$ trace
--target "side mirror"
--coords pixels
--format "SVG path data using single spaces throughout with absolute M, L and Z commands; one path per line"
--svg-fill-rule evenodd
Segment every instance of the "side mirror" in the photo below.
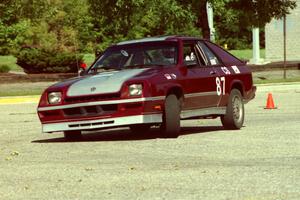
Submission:
M 87 68 L 88 67 L 86 63 L 81 63 L 78 71 L 78 76 L 83 76 L 84 75 Z
M 85 73 L 85 69 L 84 68 L 80 68 L 78 71 L 78 76 L 83 76 Z
M 102 55 L 103 52 L 99 51 L 101 50 L 96 50 L 95 53 L 95 60 Z

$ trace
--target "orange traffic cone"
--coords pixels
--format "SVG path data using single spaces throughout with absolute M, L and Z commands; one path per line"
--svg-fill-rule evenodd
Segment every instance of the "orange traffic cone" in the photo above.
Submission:
M 268 96 L 266 105 L 265 109 L 277 109 L 277 106 L 276 108 L 274 102 L 272 94 L 273 93 L 269 93 Z

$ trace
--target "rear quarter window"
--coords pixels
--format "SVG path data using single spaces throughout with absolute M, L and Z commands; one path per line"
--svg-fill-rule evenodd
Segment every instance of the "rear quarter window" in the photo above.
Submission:
M 210 49 L 217 54 L 220 59 L 221 59 L 224 64 L 233 65 L 244 65 L 244 62 L 234 56 L 220 47 L 210 42 L 207 41 L 205 42 Z

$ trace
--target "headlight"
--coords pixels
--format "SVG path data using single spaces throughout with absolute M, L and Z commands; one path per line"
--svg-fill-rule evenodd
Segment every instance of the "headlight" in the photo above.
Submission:
M 62 96 L 62 93 L 60 92 L 52 92 L 48 94 L 48 100 L 49 104 L 56 104 L 60 103 L 62 99 L 61 100 Z
M 142 94 L 143 87 L 142 84 L 133 84 L 129 86 L 129 95 L 132 96 L 141 96 Z

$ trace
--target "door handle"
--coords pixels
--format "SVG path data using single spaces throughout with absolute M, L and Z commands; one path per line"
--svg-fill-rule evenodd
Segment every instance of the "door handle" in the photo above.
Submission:
M 210 75 L 215 75 L 216 73 L 216 71 L 212 71 L 211 70 Z

